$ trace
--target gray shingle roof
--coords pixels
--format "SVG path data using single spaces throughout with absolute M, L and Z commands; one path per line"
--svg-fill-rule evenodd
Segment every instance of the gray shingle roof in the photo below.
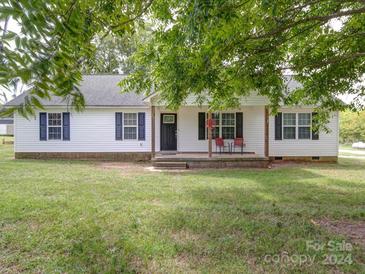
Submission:
M 101 74 L 97 75 L 84 75 L 79 87 L 85 99 L 85 106 L 145 106 L 148 104 L 143 100 L 144 96 L 141 94 L 137 94 L 133 92 L 126 93 L 122 93 L 118 83 L 126 76 L 122 75 L 106 75 Z M 67 106 L 69 103 L 61 97 L 52 96 L 51 100 L 43 99 L 40 100 L 44 106 Z M 284 76 L 289 92 L 301 86 L 298 82 L 294 80 L 292 76 Z M 28 94 L 25 92 L 18 96 L 6 104 L 6 106 L 13 106 L 18 105 L 24 102 L 24 97 Z
M 144 96 L 141 93 L 140 95 L 133 92 L 125 93 L 121 93 L 121 89 L 117 84 L 126 76 L 122 75 L 84 75 L 79 87 L 85 99 L 85 105 L 88 106 L 145 106 L 146 104 L 143 100 Z M 52 96 L 51 100 L 43 99 L 40 100 L 44 106 L 67 106 L 68 102 L 61 97 L 56 96 Z M 5 105 L 10 106 L 18 105 L 24 102 L 24 98 L 28 94 L 25 92 L 12 100 Z

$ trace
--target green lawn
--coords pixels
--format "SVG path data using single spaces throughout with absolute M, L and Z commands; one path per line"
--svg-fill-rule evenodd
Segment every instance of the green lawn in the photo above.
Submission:
M 8 145 L 0 145 L 0 273 L 28 272 L 47 273 L 157 273 L 189 273 L 193 272 L 214 273 L 261 273 L 265 272 L 290 273 L 296 272 L 311 273 L 323 273 L 334 272 L 359 273 L 364 272 L 365 257 L 363 249 L 357 245 L 348 253 L 336 251 L 306 249 L 306 241 L 314 240 L 324 244 L 331 240 L 350 242 L 344 236 L 333 234 L 315 223 L 325 218 L 332 220 L 344 220 L 357 222 L 365 219 L 365 160 L 341 160 L 338 165 L 330 164 L 291 166 L 269 170 L 210 170 L 175 173 L 164 173 L 144 171 L 143 166 L 131 168 L 111 168 L 96 162 L 13 160 L 12 147 Z M 283 263 L 277 264 L 266 261 L 266 255 L 285 254 L 316 256 L 313 264 Z M 351 255 L 353 264 L 324 265 L 323 260 L 326 255 Z
M 0 145 L 3 144 L 3 141 L 7 142 L 12 141 L 15 139 L 11 136 L 4 135 L 0 135 Z
M 339 155 L 342 156 L 362 157 L 365 157 L 365 149 L 360 149 L 352 148 L 352 146 L 350 145 L 340 145 L 339 150 L 340 150 Z
M 347 150 L 360 151 L 364 151 L 365 154 L 365 149 L 352 148 L 352 145 L 350 144 L 341 144 L 339 147 L 339 149 Z

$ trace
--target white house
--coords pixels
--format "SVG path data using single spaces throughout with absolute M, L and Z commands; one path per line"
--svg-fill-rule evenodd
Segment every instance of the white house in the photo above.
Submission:
M 75 112 L 70 109 L 67 101 L 54 97 L 49 101 L 42 100 L 46 110 L 37 112 L 34 118 L 28 120 L 18 114 L 14 114 L 15 158 L 94 158 L 124 160 L 150 159 L 153 155 L 169 151 L 179 155 L 196 153 L 207 153 L 208 146 L 206 122 L 207 118 L 207 106 L 200 106 L 190 99 L 176 111 L 172 111 L 160 104 L 157 95 L 146 98 L 134 93 L 121 93 L 117 84 L 124 77 L 120 75 L 85 75 L 80 88 L 85 97 L 86 107 L 83 112 Z M 213 131 L 213 137 L 222 137 L 225 143 L 232 144 L 235 138 L 243 138 L 245 145 L 242 149 L 243 155 L 280 160 L 292 159 L 336 161 L 338 152 L 338 112 L 332 113 L 328 126 L 330 132 L 312 132 L 313 109 L 309 107 L 282 107 L 275 117 L 269 115 L 268 100 L 264 97 L 253 94 L 243 99 L 239 108 L 213 114 L 216 126 Z M 22 103 L 26 94 L 22 94 L 6 105 L 10 106 Z M 234 155 L 242 155 L 239 148 Z M 291 79 L 289 85 L 297 85 Z M 215 152 L 215 145 L 213 140 L 213 152 Z M 232 151 L 229 146 L 227 152 Z

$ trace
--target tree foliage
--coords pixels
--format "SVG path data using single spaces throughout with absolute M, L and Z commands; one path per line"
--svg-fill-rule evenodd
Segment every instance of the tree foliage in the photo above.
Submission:
M 1 105 L 6 103 L 9 101 L 22 93 L 24 89 L 24 85 L 21 82 L 19 78 L 13 78 L 5 87 L 6 91 L 4 90 L 0 92 L 0 103 Z
M 365 68 L 365 1 L 361 0 L 209 0 L 184 0 L 178 1 L 156 0 L 145 1 L 137 0 L 119 1 L 83 0 L 77 1 L 5 0 L 0 3 L 1 19 L 12 17 L 22 26 L 21 35 L 7 32 L 2 39 L 0 76 L 1 84 L 7 84 L 11 78 L 20 77 L 23 82 L 32 84 L 32 94 L 21 110 L 32 113 L 34 107 L 42 108 L 36 97 L 45 97 L 52 93 L 65 97 L 71 97 L 76 110 L 83 106 L 82 97 L 76 87 L 81 77 L 80 72 L 83 64 L 95 54 L 95 46 L 92 41 L 100 33 L 122 36 L 133 31 L 142 19 L 150 23 L 153 30 L 151 36 L 138 44 L 138 49 L 133 58 L 134 69 L 130 77 L 122 83 L 124 89 L 148 93 L 154 90 L 159 92 L 170 108 L 178 108 L 190 94 L 194 94 L 199 102 L 208 97 L 212 110 L 236 106 L 240 96 L 245 96 L 254 90 L 269 98 L 271 106 L 275 111 L 281 102 L 292 104 L 320 105 L 319 112 L 324 119 L 331 110 L 343 110 L 345 106 L 335 97 L 345 93 L 355 94 L 358 98 L 347 107 L 354 108 L 362 107 L 365 91 L 362 81 Z M 291 93 L 287 92 L 283 75 L 288 72 L 294 73 L 303 86 Z M 340 28 L 332 28 L 335 20 L 343 22 Z M 14 42 L 17 50 L 11 50 L 9 45 Z
M 46 98 L 53 94 L 69 100 L 72 106 L 78 110 L 82 109 L 84 102 L 83 97 L 76 85 L 81 81 L 81 73 L 82 65 L 93 56 L 96 49 L 93 40 L 97 34 L 101 33 L 121 36 L 133 30 L 133 25 L 152 3 L 141 0 L 111 1 L 85 0 L 60 0 L 54 1 L 32 0 L 5 0 L 0 2 L 0 20 L 6 22 L 10 18 L 18 23 L 21 27 L 20 34 L 8 30 L 5 23 L 3 25 L 0 46 L 0 85 L 7 86 L 11 79 L 20 78 L 22 82 L 30 88 L 30 93 L 26 98 L 25 103 L 16 109 L 23 115 L 33 114 L 35 108 L 43 109 L 38 98 Z
M 365 68 L 365 2 L 349 0 L 337 1 L 311 0 L 249 1 L 202 1 L 204 0 L 170 2 L 161 0 L 156 2 L 153 8 L 153 17 L 158 26 L 150 42 L 142 46 L 135 56 L 135 62 L 138 68 L 124 84 L 126 88 L 148 91 L 153 87 L 158 90 L 171 108 L 177 108 L 189 94 L 194 94 L 199 100 L 209 94 L 211 109 L 220 109 L 237 105 L 238 97 L 247 95 L 255 89 L 260 94 L 268 97 L 274 110 L 283 102 L 290 104 L 320 105 L 319 111 L 319 119 L 328 118 L 329 111 L 361 107 L 365 96 L 362 80 Z M 283 75 L 288 72 L 294 73 L 296 79 L 302 83 L 303 87 L 288 94 Z M 335 97 L 346 93 L 355 94 L 358 98 L 351 104 L 346 106 Z M 342 22 L 341 28 L 333 28 L 334 19 Z
M 93 56 L 86 60 L 82 68 L 82 73 L 90 74 L 101 73 L 110 73 L 114 74 L 123 73 L 127 74 L 133 70 L 133 62 L 131 62 L 129 57 L 133 54 L 136 49 L 135 45 L 135 41 L 133 39 L 134 36 L 128 35 L 124 35 L 121 37 L 110 35 L 104 37 L 98 34 L 94 39 L 94 43 L 96 48 Z
M 341 113 L 340 118 L 340 142 L 345 144 L 348 143 L 352 143 L 360 141 L 365 142 L 365 111 L 359 112 L 359 113 L 348 111 L 346 111 Z

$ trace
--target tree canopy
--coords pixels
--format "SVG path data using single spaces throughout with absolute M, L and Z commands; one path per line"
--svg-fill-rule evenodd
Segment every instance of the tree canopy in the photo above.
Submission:
M 365 111 L 362 111 L 358 113 L 350 112 L 351 111 L 346 111 L 340 114 L 340 143 L 346 144 L 348 143 L 352 143 L 360 141 L 365 142 Z
M 153 28 L 148 39 L 138 42 L 137 49 L 133 57 L 133 69 L 129 77 L 122 84 L 123 89 L 147 93 L 154 90 L 159 92 L 170 108 L 178 108 L 191 93 L 200 101 L 208 96 L 212 110 L 236 106 L 240 96 L 245 96 L 254 91 L 269 98 L 272 109 L 276 110 L 280 103 L 294 104 L 319 105 L 318 111 L 324 117 L 329 111 L 363 107 L 365 95 L 363 79 L 365 68 L 365 0 L 260 0 L 193 0 L 170 1 L 164 0 L 136 1 L 46 1 L 6 1 L 0 2 L 1 20 L 11 17 L 22 26 L 21 35 L 4 31 L 1 50 L 0 83 L 6 85 L 11 78 L 20 77 L 24 83 L 32 84 L 33 89 L 27 102 L 19 111 L 32 113 L 34 107 L 41 108 L 37 98 L 53 94 L 73 98 L 73 105 L 79 110 L 84 103 L 77 89 L 77 84 L 81 77 L 81 67 L 95 51 L 94 37 L 101 33 L 122 37 L 147 21 Z M 286 88 L 283 74 L 292 73 L 303 87 L 289 93 Z M 336 98 L 342 94 L 354 94 L 356 98 L 351 105 L 345 106 Z M 10 46 L 11 42 L 15 43 L 15 51 Z
M 30 91 L 24 103 L 15 109 L 24 115 L 33 114 L 36 108 L 43 109 L 38 98 L 46 98 L 55 95 L 70 99 L 75 110 L 81 110 L 84 105 L 83 97 L 77 87 L 82 77 L 81 72 L 85 63 L 93 57 L 97 49 L 94 42 L 96 36 L 103 32 L 103 38 L 109 35 L 122 37 L 127 33 L 132 33 L 139 19 L 151 5 L 153 1 L 134 0 L 116 1 L 80 0 L 60 0 L 54 1 L 32 0 L 5 0 L 0 2 L 1 37 L 0 44 L 0 85 L 8 86 L 12 79 L 20 79 L 22 83 L 29 87 Z M 8 23 L 10 19 L 18 23 L 21 28 L 19 34 L 8 29 Z
M 93 43 L 95 47 L 94 55 L 84 61 L 82 65 L 82 73 L 89 74 L 104 73 L 121 74 L 119 73 L 128 74 L 134 70 L 134 63 L 131 59 L 131 56 L 135 53 L 138 43 L 148 37 L 150 30 L 147 25 L 142 28 L 135 26 L 133 33 L 126 33 L 121 36 L 99 34 L 94 38 Z

